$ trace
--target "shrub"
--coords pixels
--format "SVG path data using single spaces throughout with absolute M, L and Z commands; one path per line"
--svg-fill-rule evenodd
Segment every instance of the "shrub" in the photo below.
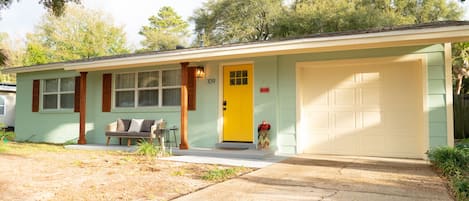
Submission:
M 430 160 L 434 165 L 440 169 L 445 176 L 447 176 L 450 181 L 452 190 L 453 190 L 457 200 L 463 201 L 464 200 L 469 200 L 469 177 L 468 179 L 469 171 L 469 148 L 459 147 L 452 148 L 450 147 L 440 147 L 430 151 L 428 155 Z
M 462 170 L 467 170 L 469 163 L 469 155 L 467 150 L 463 149 L 448 147 L 438 147 L 438 148 L 431 150 L 428 155 L 431 162 L 436 166 L 442 170 L 444 175 L 449 176 L 454 176 L 462 174 Z
M 452 181 L 452 188 L 454 189 L 457 200 L 469 200 L 469 182 L 468 180 L 463 178 L 458 178 L 460 179 L 453 178 Z
M 138 146 L 137 150 L 137 154 L 147 156 L 155 156 L 157 155 L 159 151 L 157 147 L 153 144 L 147 141 L 142 141 L 137 144 Z

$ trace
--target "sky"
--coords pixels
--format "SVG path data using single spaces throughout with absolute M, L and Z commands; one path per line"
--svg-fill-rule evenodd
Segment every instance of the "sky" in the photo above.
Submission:
M 122 0 L 82 0 L 82 4 L 85 8 L 102 10 L 104 12 L 111 15 L 114 19 L 116 25 L 123 26 L 127 36 L 128 42 L 131 47 L 140 48 L 140 41 L 144 38 L 138 34 L 142 26 L 148 25 L 148 17 L 156 14 L 161 7 L 166 6 L 172 6 L 183 19 L 188 21 L 188 18 L 192 15 L 194 10 L 201 7 L 206 0 Z M 39 0 L 21 0 L 18 2 L 15 0 L 9 9 L 0 10 L 0 32 L 7 32 L 12 40 L 16 41 L 19 40 L 25 41 L 25 35 L 29 32 L 33 32 L 35 25 L 40 21 L 41 17 L 46 11 L 42 5 L 38 4 Z M 469 1 L 463 4 L 466 9 L 465 20 L 469 20 Z M 193 30 L 194 26 L 192 23 L 189 29 Z
M 188 18 L 192 15 L 194 10 L 201 7 L 205 0 L 124 0 L 82 0 L 82 4 L 85 8 L 101 10 L 106 13 L 111 15 L 114 19 L 114 25 L 123 26 L 126 33 L 129 45 L 135 47 L 140 47 L 140 41 L 144 38 L 138 34 L 142 26 L 148 25 L 148 17 L 156 14 L 161 7 L 166 6 L 171 6 L 184 20 L 188 21 Z M 25 40 L 26 33 L 33 32 L 35 25 L 39 23 L 41 16 L 47 12 L 42 5 L 38 4 L 39 0 L 20 0 L 19 2 L 15 1 L 12 3 L 11 7 L 0 11 L 0 32 L 7 32 L 12 40 Z M 192 30 L 194 26 L 192 24 L 190 28 Z

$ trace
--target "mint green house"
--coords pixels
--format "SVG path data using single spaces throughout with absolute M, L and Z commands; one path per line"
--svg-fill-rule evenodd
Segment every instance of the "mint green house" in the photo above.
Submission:
M 16 133 L 18 140 L 59 143 L 78 139 L 78 143 L 103 144 L 107 141 L 104 135 L 105 126 L 119 118 L 165 119 L 170 127 L 174 125 L 179 128 L 178 137 L 183 149 L 191 147 L 211 148 L 222 142 L 258 143 L 257 125 L 264 121 L 270 122 L 271 149 L 282 154 L 308 153 L 396 157 L 423 158 L 429 148 L 444 145 L 453 146 L 451 55 L 450 42 L 469 40 L 469 22 L 440 22 L 436 23 L 363 32 L 353 32 L 315 35 L 301 38 L 147 53 L 113 56 L 76 61 L 5 69 L 4 73 L 17 73 Z M 112 144 L 118 143 L 116 139 L 111 139 Z

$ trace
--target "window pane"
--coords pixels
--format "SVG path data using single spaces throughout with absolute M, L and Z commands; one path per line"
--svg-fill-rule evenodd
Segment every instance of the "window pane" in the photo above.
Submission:
M 116 79 L 116 89 L 134 88 L 135 86 L 135 74 L 133 73 L 129 73 L 125 74 L 117 74 Z
M 158 106 L 158 90 L 140 90 L 138 96 L 138 106 Z
M 5 107 L 4 106 L 0 106 L 0 115 L 5 115 Z
M 57 95 L 55 94 L 51 95 L 44 95 L 43 98 L 43 108 L 46 109 L 57 109 Z
M 48 79 L 50 80 L 45 80 L 44 92 L 57 92 L 58 88 L 58 79 Z
M 73 78 L 62 78 L 61 81 L 60 86 L 61 84 L 60 89 L 60 91 L 74 91 L 75 89 L 75 79 Z
M 181 84 L 181 71 L 179 70 L 165 70 L 167 71 L 163 71 L 162 76 L 162 85 L 165 86 L 177 86 Z
M 120 92 L 116 92 L 115 101 L 116 107 L 134 107 L 134 91 L 118 91 Z
M 60 108 L 67 109 L 74 108 L 74 94 L 61 94 L 60 97 L 61 98 L 60 101 Z
M 3 96 L 1 96 L 0 99 L 0 106 L 4 106 L 5 104 L 5 100 Z
M 158 87 L 159 83 L 159 72 L 157 71 L 153 71 L 155 72 L 142 72 L 138 73 L 138 86 L 139 88 L 148 87 Z
M 180 104 L 180 88 L 177 88 L 173 89 L 163 89 L 163 106 L 179 106 Z

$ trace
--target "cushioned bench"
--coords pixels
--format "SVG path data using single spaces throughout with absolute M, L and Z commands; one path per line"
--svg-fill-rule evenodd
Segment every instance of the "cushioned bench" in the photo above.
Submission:
M 127 146 L 130 146 L 131 139 L 149 139 L 152 143 L 154 138 L 158 137 L 159 142 L 161 145 L 161 133 L 159 133 L 158 126 L 162 120 L 152 120 L 130 119 L 118 119 L 118 120 L 107 125 L 105 129 L 105 135 L 107 138 L 106 145 L 109 145 L 110 139 L 111 137 L 115 137 L 119 138 L 119 143 L 121 144 L 121 138 L 127 138 Z

